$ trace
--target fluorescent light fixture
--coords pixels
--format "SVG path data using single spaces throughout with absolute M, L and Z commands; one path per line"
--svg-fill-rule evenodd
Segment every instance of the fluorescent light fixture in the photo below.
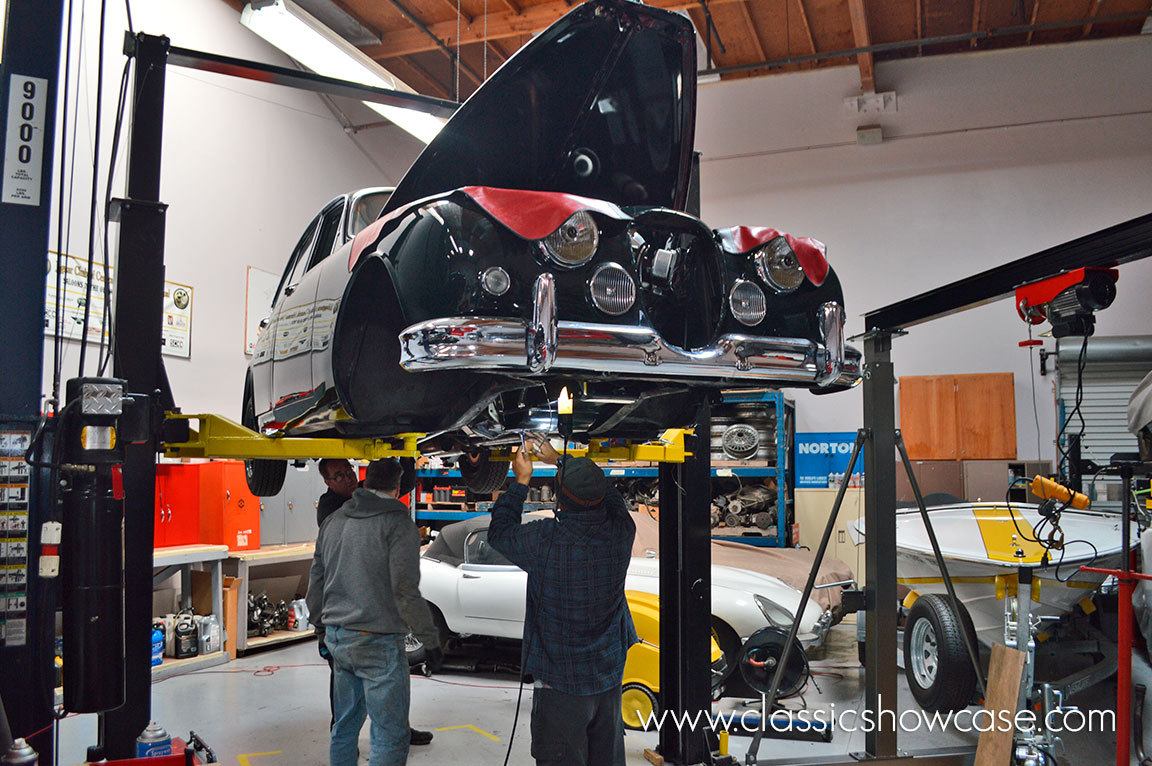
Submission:
M 411 93 L 415 91 L 290 0 L 277 0 L 269 3 L 247 3 L 241 15 L 241 23 L 268 42 L 316 74 L 369 86 Z M 420 111 L 364 101 L 365 105 L 427 144 L 443 127 L 445 120 Z

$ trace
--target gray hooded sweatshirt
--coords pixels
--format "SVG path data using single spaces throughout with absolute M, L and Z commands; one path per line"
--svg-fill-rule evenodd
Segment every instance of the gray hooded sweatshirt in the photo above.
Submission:
M 419 590 L 419 535 L 405 505 L 394 498 L 379 495 L 371 490 L 358 488 L 346 503 L 323 522 L 317 539 L 306 602 L 314 623 L 380 634 L 404 634 L 411 632 L 429 649 L 439 647 L 440 641 L 428 607 Z

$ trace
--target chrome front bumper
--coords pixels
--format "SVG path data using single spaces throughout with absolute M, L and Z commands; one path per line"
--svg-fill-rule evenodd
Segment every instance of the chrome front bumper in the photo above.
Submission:
M 758 380 L 823 386 L 856 384 L 860 379 L 861 353 L 844 343 L 843 310 L 836 302 L 821 305 L 818 318 L 824 342 L 819 344 L 803 338 L 774 338 L 736 334 L 723 335 L 713 346 L 693 351 L 682 350 L 665 342 L 653 328 L 555 320 L 554 282 L 550 274 L 543 274 L 535 283 L 533 321 L 462 317 L 437 318 L 413 325 L 400 332 L 400 365 L 411 372 L 460 368 L 519 373 L 608 373 L 672 377 Z

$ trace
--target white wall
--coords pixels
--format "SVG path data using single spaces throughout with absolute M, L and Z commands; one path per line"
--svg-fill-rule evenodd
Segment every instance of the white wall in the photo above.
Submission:
M 357 187 L 395 184 L 423 145 L 392 126 L 348 135 L 318 95 L 171 66 L 167 70 L 161 200 L 168 204 L 165 259 L 167 280 L 194 286 L 192 358 L 164 357 L 177 402 L 185 412 L 214 412 L 238 418 L 246 360 L 243 351 L 246 267 L 250 265 L 279 274 L 307 222 L 330 198 Z M 237 12 L 219 0 L 133 0 L 132 9 L 135 30 L 169 37 L 175 46 L 292 67 L 291 61 L 240 24 Z M 95 96 L 97 21 L 94 10 L 84 24 L 85 48 L 81 93 L 74 208 L 67 253 L 87 256 L 88 189 Z M 124 59 L 120 52 L 126 22 L 123 3 L 108 3 L 102 163 L 107 163 L 117 88 Z M 68 342 L 63 379 L 76 375 L 79 356 L 78 344 Z M 45 392 L 51 388 L 51 338 L 45 344 Z M 113 196 L 124 196 L 122 158 Z M 115 253 L 117 228 L 113 224 L 111 249 Z
M 1152 211 L 1152 37 L 1145 37 L 884 63 L 878 66 L 878 89 L 898 92 L 898 113 L 847 118 L 841 99 L 859 92 L 858 70 L 843 68 L 701 86 L 696 145 L 701 153 L 703 217 L 713 228 L 741 223 L 773 226 L 826 241 L 830 260 L 844 285 L 851 334 L 863 331 L 862 313 Z M 1016 374 L 1018 458 L 1034 458 L 1038 451 L 1027 352 L 1016 345 L 1028 336 L 1009 299 L 916 327 L 892 344 L 896 376 L 1004 371 Z M 1121 267 L 1116 304 L 1097 315 L 1097 335 L 1152 333 L 1152 259 Z M 798 429 L 804 431 L 853 430 L 863 423 L 861 390 L 825 398 L 797 393 Z M 1053 458 L 1054 412 L 1049 378 L 1036 378 L 1041 457 Z M 878 146 L 856 146 L 854 132 L 857 124 L 882 124 L 886 139 Z

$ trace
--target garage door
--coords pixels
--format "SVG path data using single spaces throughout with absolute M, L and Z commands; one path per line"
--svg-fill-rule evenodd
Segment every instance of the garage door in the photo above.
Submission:
M 1115 452 L 1136 452 L 1136 438 L 1128 431 L 1126 412 L 1128 401 L 1136 386 L 1152 368 L 1152 335 L 1133 336 L 1092 337 L 1088 339 L 1083 371 L 1083 392 L 1080 414 L 1083 418 L 1082 456 L 1104 466 Z M 1082 338 L 1065 338 L 1057 341 L 1057 374 L 1059 422 L 1064 423 L 1074 411 L 1077 383 L 1077 365 L 1082 343 Z M 1100 509 L 1109 508 L 1119 510 L 1121 504 L 1118 480 L 1101 477 L 1096 483 L 1093 506 Z M 1079 433 L 1081 428 L 1080 417 L 1074 417 L 1065 428 L 1065 442 L 1067 435 Z M 1085 476 L 1086 489 L 1091 477 Z

